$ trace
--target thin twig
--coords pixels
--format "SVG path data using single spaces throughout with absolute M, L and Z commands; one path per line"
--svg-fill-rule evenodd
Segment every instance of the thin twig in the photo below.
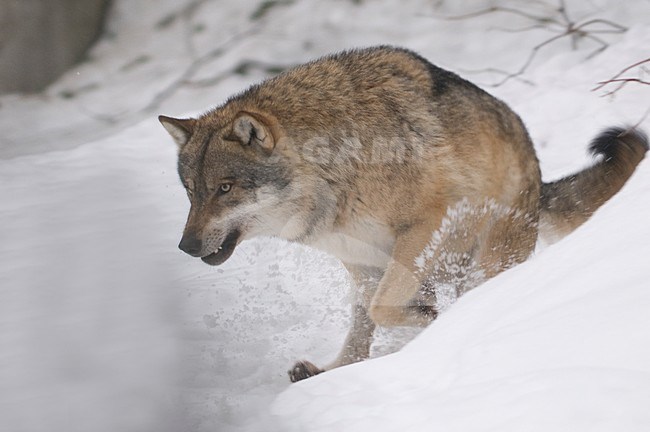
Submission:
M 609 45 L 606 41 L 594 35 L 601 34 L 621 33 L 627 31 L 626 27 L 612 21 L 598 18 L 586 20 L 581 22 L 574 22 L 569 15 L 565 0 L 558 0 L 559 6 L 553 10 L 560 14 L 560 19 L 553 16 L 540 16 L 509 7 L 495 6 L 470 13 L 456 16 L 446 17 L 447 20 L 458 20 L 467 19 L 498 12 L 503 12 L 517 15 L 535 21 L 532 25 L 523 29 L 509 30 L 511 32 L 520 32 L 529 29 L 545 28 L 552 31 L 559 31 L 559 33 L 534 46 L 523 63 L 515 72 L 504 73 L 504 78 L 490 86 L 496 87 L 501 86 L 511 79 L 519 77 L 525 73 L 533 62 L 541 49 L 561 39 L 570 37 L 573 48 L 577 49 L 577 44 L 580 39 L 588 39 L 597 43 L 599 47 L 586 58 L 591 58 L 606 49 Z M 599 24 L 606 28 L 591 28 Z M 551 25 L 558 25 L 561 29 L 553 29 Z M 484 71 L 504 72 L 492 69 Z
M 646 58 L 646 59 L 638 61 L 624 68 L 609 79 L 598 82 L 596 86 L 591 91 L 595 91 L 599 90 L 610 84 L 615 84 L 614 89 L 607 92 L 602 96 L 609 96 L 614 94 L 619 91 L 629 83 L 633 82 L 644 85 L 650 85 L 650 82 L 637 77 L 632 77 L 624 78 L 623 75 L 635 68 L 638 68 L 645 72 L 646 70 L 643 65 L 650 62 L 650 58 Z
M 512 29 L 500 27 L 491 27 L 490 30 L 495 30 L 500 31 L 506 33 L 521 33 L 529 31 L 538 29 L 545 30 L 549 30 L 547 25 L 541 24 L 534 24 L 532 25 L 520 28 Z
M 567 36 L 567 33 L 563 33 L 552 37 L 533 47 L 527 58 L 517 71 L 512 73 L 507 74 L 502 80 L 493 85 L 495 88 L 504 84 L 508 81 L 521 75 L 523 75 L 536 57 L 539 51 L 544 47 L 558 40 Z
M 513 74 L 511 72 L 496 68 L 490 68 L 486 68 L 477 70 L 459 68 L 458 72 L 462 74 L 493 74 L 503 76 L 509 76 Z M 520 76 L 516 76 L 508 79 L 515 79 L 527 85 L 534 86 L 533 82 Z M 487 87 L 495 87 L 495 84 L 491 83 L 484 83 L 476 82 Z
M 497 6 L 493 6 L 488 8 L 462 15 L 450 16 L 442 17 L 446 20 L 453 21 L 468 19 L 498 12 L 508 13 L 524 17 L 536 21 L 544 23 L 552 23 L 561 24 L 560 22 L 550 17 L 537 16 L 513 8 Z
M 650 105 L 644 114 L 635 125 L 630 128 L 631 129 L 633 130 L 638 128 L 646 119 L 650 114 Z
M 640 80 L 642 79 L 636 78 L 616 78 L 618 79 L 613 79 L 607 80 L 606 84 L 607 83 L 614 83 L 618 82 L 627 83 L 634 82 L 646 85 L 650 85 L 650 81 Z
M 611 96 L 619 91 L 628 84 L 634 82 L 644 85 L 650 85 L 650 82 L 648 81 L 641 80 L 637 78 L 624 78 L 620 79 L 612 79 L 601 82 L 599 82 L 599 88 L 605 85 L 612 83 L 617 83 L 613 90 L 607 92 L 602 95 L 604 96 Z M 591 89 L 594 90 L 596 89 Z
M 603 19 L 592 19 L 581 23 L 580 27 L 585 28 L 583 27 L 589 26 L 593 24 L 604 24 L 609 26 L 613 28 L 613 30 L 592 30 L 589 32 L 610 33 L 622 33 L 627 32 L 628 28 L 612 21 Z

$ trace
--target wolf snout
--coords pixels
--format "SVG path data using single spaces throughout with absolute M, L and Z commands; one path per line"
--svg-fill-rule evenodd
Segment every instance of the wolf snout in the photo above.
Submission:
M 196 257 L 201 257 L 203 248 L 201 240 L 194 236 L 183 236 L 178 246 L 181 250 L 190 255 Z

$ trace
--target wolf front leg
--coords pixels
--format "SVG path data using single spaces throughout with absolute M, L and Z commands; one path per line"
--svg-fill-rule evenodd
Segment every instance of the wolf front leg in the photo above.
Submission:
M 354 295 L 354 299 L 352 307 L 352 323 L 342 349 L 335 361 L 331 363 L 322 369 L 307 361 L 298 361 L 289 372 L 290 380 L 294 382 L 316 375 L 322 372 L 364 360 L 368 358 L 374 334 L 375 325 L 368 315 L 368 307 L 383 274 L 383 270 L 378 268 L 348 264 L 344 264 L 352 279 L 352 288 Z

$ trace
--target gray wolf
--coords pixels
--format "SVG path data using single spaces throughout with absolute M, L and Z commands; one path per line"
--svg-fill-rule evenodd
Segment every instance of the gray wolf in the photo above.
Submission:
M 531 256 L 539 235 L 558 238 L 578 227 L 621 188 L 648 151 L 648 139 L 640 131 L 610 127 L 594 139 L 589 149 L 599 158 L 590 168 L 551 183 L 543 183 L 533 144 L 522 121 L 506 104 L 453 73 L 436 67 L 416 53 L 403 49 L 384 46 L 338 53 L 301 65 L 252 87 L 197 118 L 158 117 L 178 146 L 178 172 L 192 204 L 179 248 L 211 265 L 223 264 L 241 241 L 257 236 L 275 236 L 324 250 L 340 258 L 354 283 L 353 323 L 341 352 L 333 363 L 322 368 L 301 360 L 289 371 L 292 382 L 368 357 L 375 326 L 426 326 L 439 315 L 441 292 L 459 295 Z

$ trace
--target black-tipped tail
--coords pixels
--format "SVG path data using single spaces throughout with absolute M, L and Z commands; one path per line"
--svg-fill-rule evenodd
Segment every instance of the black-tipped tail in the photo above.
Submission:
M 642 159 L 644 154 L 648 151 L 649 146 L 647 134 L 639 130 L 620 127 L 612 127 L 601 132 L 598 136 L 594 138 L 589 147 L 590 152 L 595 155 L 600 155 L 604 156 L 605 162 L 614 161 L 622 162 L 629 158 L 629 156 L 636 155 L 638 159 L 637 163 Z
M 603 204 L 621 189 L 645 155 L 648 150 L 649 145 L 647 136 L 642 132 L 633 128 L 612 127 L 601 132 L 591 143 L 589 147 L 590 153 L 602 158 L 592 166 L 580 172 L 550 183 L 544 183 L 542 187 L 540 217 L 540 234 L 546 241 L 554 241 L 566 235 L 583 223 Z

